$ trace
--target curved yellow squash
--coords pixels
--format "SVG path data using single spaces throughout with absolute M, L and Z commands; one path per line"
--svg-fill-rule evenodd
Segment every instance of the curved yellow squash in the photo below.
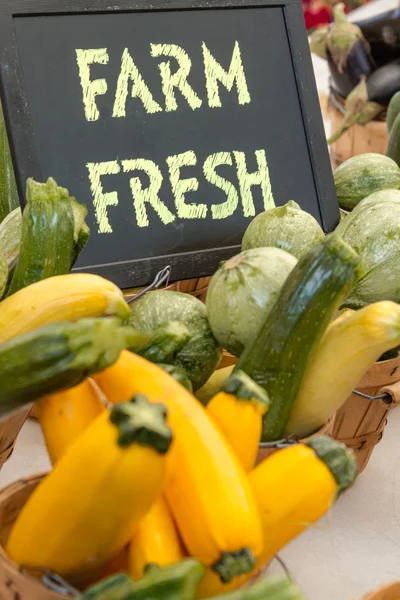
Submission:
M 342 405 L 365 374 L 384 352 L 396 347 L 400 344 L 400 305 L 390 301 L 381 301 L 367 306 L 357 311 L 346 311 L 328 327 L 307 370 L 291 413 L 286 430 L 285 435 L 295 435 L 301 438 L 310 435 L 324 425 L 327 421 Z
M 165 409 L 164 405 L 150 404 L 142 397 L 136 397 L 132 403 L 116 406 L 100 415 L 73 444 L 29 498 L 16 521 L 7 544 L 7 551 L 14 562 L 34 567 L 45 567 L 63 576 L 76 580 L 83 576 L 87 578 L 101 568 L 128 543 L 137 525 L 161 492 L 165 480 L 167 451 L 171 442 L 171 432 L 165 421 Z
M 105 315 L 115 315 L 123 319 L 129 317 L 130 312 L 120 289 L 109 281 L 96 275 L 79 273 L 56 276 L 32 284 L 10 296 L 0 303 L 0 343 L 44 325 L 61 321 L 74 321 L 88 317 L 99 317 Z
M 338 490 L 338 484 L 329 469 L 312 449 L 302 444 L 298 444 L 275 453 L 260 464 L 249 475 L 249 480 L 261 514 L 264 540 L 264 548 L 253 571 L 225 586 L 212 571 L 208 568 L 199 588 L 197 598 L 203 598 L 231 591 L 246 583 L 260 568 L 272 560 L 275 555 L 287 544 L 326 513 L 335 501 Z
M 161 567 L 167 566 L 181 561 L 185 556 L 180 540 L 171 515 L 167 505 L 163 497 L 159 497 L 144 517 L 140 522 L 130 545 L 129 554 L 129 573 L 133 579 L 137 580 L 143 577 L 147 566 L 154 565 Z
M 35 413 L 40 423 L 49 456 L 53 465 L 58 461 L 71 443 L 106 409 L 89 379 L 76 386 L 77 387 L 47 396 L 35 404 Z
M 170 470 L 165 492 L 167 500 L 180 534 L 189 553 L 209 566 L 215 565 L 224 580 L 239 574 L 235 569 L 239 564 L 242 572 L 248 571 L 262 550 L 262 539 L 260 519 L 254 498 L 246 475 L 232 449 L 200 403 L 186 390 L 169 375 L 148 361 L 127 351 L 123 351 L 118 360 L 113 366 L 93 377 L 110 402 L 127 401 L 133 394 L 143 393 L 152 401 L 161 401 L 168 407 L 170 424 L 174 432 L 174 442 L 170 459 Z M 233 560 L 234 565 L 231 570 L 225 566 Z

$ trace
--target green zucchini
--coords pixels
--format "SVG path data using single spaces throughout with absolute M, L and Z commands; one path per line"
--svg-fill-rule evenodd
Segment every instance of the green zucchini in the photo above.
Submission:
M 13 210 L 19 207 L 19 199 L 13 167 L 8 139 L 5 124 L 2 108 L 0 103 L 0 223 Z
M 340 165 L 336 170 L 334 174 L 334 180 L 340 207 L 350 211 L 354 209 L 358 203 L 371 194 L 380 190 L 389 189 L 400 189 L 400 169 L 396 162 L 387 156 L 375 153 L 365 153 L 351 158 Z
M 386 151 L 386 156 L 390 158 L 396 162 L 396 164 L 400 166 L 400 113 L 393 123 L 391 131 L 389 137 L 388 145 Z
M 388 134 L 390 135 L 393 125 L 397 117 L 400 113 L 400 91 L 397 91 L 392 97 L 389 103 L 387 111 L 386 123 L 387 129 Z
M 53 179 L 49 179 L 46 184 L 39 184 L 30 179 L 27 183 L 27 199 L 28 203 L 23 213 L 22 224 L 21 244 L 18 262 L 14 274 L 8 293 L 10 295 L 31 284 L 52 276 L 66 274 L 70 271 L 74 241 L 74 217 L 70 199 L 61 197 L 59 188 Z
M 90 588 L 81 596 L 82 600 L 190 600 L 194 598 L 197 587 L 204 572 L 204 568 L 199 561 L 189 558 L 176 564 L 161 568 L 151 568 L 139 581 L 134 581 L 126 574 L 118 574 L 96 584 Z
M 47 394 L 75 386 L 92 373 L 102 370 L 116 361 L 120 353 L 126 346 L 128 336 L 132 337 L 131 330 L 121 326 L 119 319 L 115 318 L 100 319 L 83 319 L 75 323 L 63 322 L 48 325 L 12 339 L 0 345 L 0 417 L 5 415 Z
M 283 286 L 275 304 L 263 324 L 255 341 L 244 351 L 235 368 L 245 372 L 258 384 L 266 390 L 271 402 L 271 407 L 263 419 L 262 441 L 272 441 L 280 439 L 284 432 L 294 403 L 306 370 L 318 343 L 334 314 L 355 284 L 359 274 L 359 258 L 351 248 L 335 235 L 329 235 L 323 243 L 311 249 L 300 261 L 291 273 Z
M 215 596 L 211 600 L 304 600 L 304 597 L 298 588 L 289 578 L 276 576 L 277 577 L 262 578 L 252 585 L 233 592 Z

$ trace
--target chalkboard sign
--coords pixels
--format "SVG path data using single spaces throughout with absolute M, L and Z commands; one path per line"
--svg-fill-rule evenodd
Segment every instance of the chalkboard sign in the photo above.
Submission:
M 78 263 L 78 270 L 100 273 L 123 287 L 147 284 L 159 269 L 170 263 L 174 280 L 212 274 L 220 262 L 237 252 L 246 227 L 255 214 L 293 199 L 317 218 L 327 232 L 336 225 L 339 215 L 300 0 L 153 0 L 117 0 L 115 5 L 107 0 L 2 0 L 0 4 L 0 65 L 1 91 L 21 198 L 27 176 L 42 181 L 51 176 L 87 207 L 92 236 Z

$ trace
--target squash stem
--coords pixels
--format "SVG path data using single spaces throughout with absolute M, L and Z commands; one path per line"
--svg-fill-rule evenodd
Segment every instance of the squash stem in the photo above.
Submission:
M 227 552 L 223 552 L 219 561 L 212 566 L 212 568 L 219 576 L 223 583 L 228 583 L 235 577 L 248 573 L 254 568 L 256 561 L 254 556 L 249 549 L 246 548 L 240 551 L 231 553 Z
M 118 445 L 123 448 L 128 447 L 134 443 L 144 446 L 149 446 L 155 450 L 160 454 L 165 454 L 168 450 L 172 441 L 172 431 L 166 422 L 166 417 L 167 413 L 165 405 L 160 403 L 150 403 L 145 396 L 138 394 L 132 398 L 131 402 L 118 404 L 113 407 L 110 413 L 110 420 L 118 429 Z
M 327 436 L 320 435 L 311 439 L 306 443 L 315 453 L 321 461 L 325 464 L 332 474 L 338 485 L 338 495 L 345 490 L 354 482 L 357 472 L 357 465 L 354 453 L 343 444 L 338 442 Z

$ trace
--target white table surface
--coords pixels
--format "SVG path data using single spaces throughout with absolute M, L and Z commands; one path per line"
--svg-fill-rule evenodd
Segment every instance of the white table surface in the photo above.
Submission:
M 400 577 L 400 406 L 390 414 L 389 424 L 382 441 L 377 447 L 368 466 L 351 490 L 345 493 L 327 516 L 285 548 L 280 554 L 291 574 L 299 584 L 308 600 L 358 600 L 368 591 L 382 584 Z M 0 473 L 0 487 L 20 477 L 48 470 L 49 464 L 39 427 L 36 422 L 29 420 L 20 434 L 13 456 Z M 394 8 L 398 3 L 391 0 L 376 0 L 370 4 L 355 11 L 352 18 L 364 18 L 374 13 Z M 313 61 L 319 90 L 327 90 L 327 77 L 325 61 L 314 57 Z M 275 563 L 270 567 L 271 572 L 280 571 L 280 567 Z

